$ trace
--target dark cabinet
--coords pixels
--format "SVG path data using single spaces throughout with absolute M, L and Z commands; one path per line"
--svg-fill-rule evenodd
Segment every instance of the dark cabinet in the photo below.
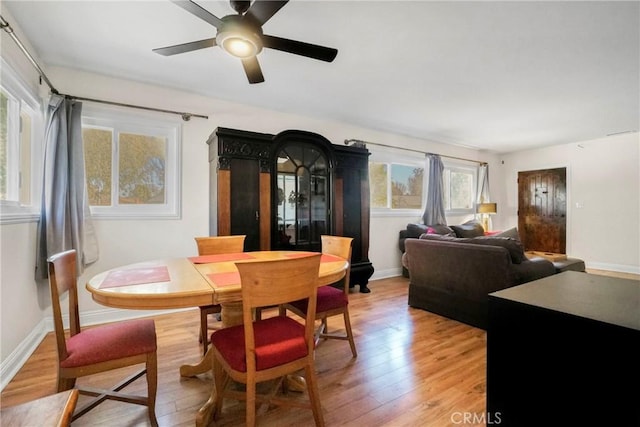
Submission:
M 640 376 L 640 281 L 572 271 L 566 271 L 552 276 L 489 294 L 488 299 L 487 360 L 487 416 L 496 419 L 495 424 L 506 426 L 640 426 L 640 413 L 638 407 L 637 381 Z
M 210 218 L 210 234 L 215 235 L 227 235 L 246 234 L 245 251 L 266 250 L 270 248 L 269 236 L 270 224 L 269 193 L 271 135 L 219 128 L 208 138 L 210 173 L 210 214 L 217 211 L 217 218 Z
M 368 292 L 366 285 L 374 270 L 372 265 L 368 258 L 369 244 L 369 221 L 370 215 L 368 169 L 368 152 L 365 148 L 342 146 L 335 146 L 335 155 L 336 163 L 334 173 L 335 203 L 334 212 L 335 210 L 334 234 L 353 238 L 351 276 L 349 281 L 353 284 L 359 284 L 361 292 Z
M 218 127 L 208 140 L 210 169 L 210 212 L 217 212 L 217 217 L 210 220 L 211 233 L 219 235 L 246 234 L 245 250 L 300 250 L 319 251 L 321 247 L 320 236 L 324 234 L 354 237 L 350 283 L 360 285 L 360 292 L 369 292 L 367 284 L 374 270 L 368 258 L 369 234 L 368 150 L 364 147 L 336 146 L 320 135 L 306 131 L 290 130 L 273 135 Z

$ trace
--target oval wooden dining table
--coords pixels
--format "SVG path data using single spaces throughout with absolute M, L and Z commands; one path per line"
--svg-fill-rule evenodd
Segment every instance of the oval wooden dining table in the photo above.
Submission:
M 285 259 L 310 255 L 315 252 L 289 251 L 257 251 L 250 252 L 161 259 L 136 263 L 108 270 L 93 276 L 86 285 L 86 289 L 90 292 L 94 301 L 109 307 L 129 309 L 173 309 L 203 306 L 213 304 L 221 304 L 223 311 L 223 327 L 242 323 L 242 301 L 239 275 L 235 263 L 269 260 Z M 322 254 L 319 274 L 318 287 L 339 281 L 345 275 L 348 265 L 346 260 L 332 255 Z
M 257 251 L 239 253 L 161 259 L 131 264 L 105 271 L 94 276 L 86 283 L 86 288 L 91 294 L 94 301 L 109 307 L 129 309 L 173 309 L 203 306 L 213 304 L 220 304 L 222 309 L 222 326 L 226 327 L 242 323 L 242 301 L 240 277 L 235 263 L 268 260 L 274 260 L 308 256 L 314 252 L 288 251 Z M 343 259 L 332 255 L 322 254 L 319 272 L 318 286 L 326 285 L 337 282 L 345 276 L 349 263 Z M 210 350 L 196 365 L 184 365 L 180 367 L 180 375 L 187 377 L 194 376 L 211 370 L 213 357 Z M 197 424 L 206 423 L 199 414 Z

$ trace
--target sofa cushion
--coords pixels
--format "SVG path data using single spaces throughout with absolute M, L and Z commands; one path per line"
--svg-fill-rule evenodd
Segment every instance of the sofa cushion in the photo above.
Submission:
M 427 225 L 414 223 L 409 223 L 406 228 L 407 232 L 407 237 L 414 238 L 418 238 L 421 234 L 426 233 L 427 233 L 428 229 Z
M 465 240 L 470 240 L 468 239 L 463 239 L 459 238 L 454 235 L 445 235 L 430 233 L 424 233 L 419 237 L 420 239 L 435 240 L 449 241 L 456 242 L 462 242 Z
M 464 238 L 471 238 L 480 236 L 484 236 L 484 229 L 481 223 L 475 220 L 472 220 L 459 225 L 453 225 L 449 227 L 455 232 L 457 237 Z
M 436 240 L 447 241 L 461 243 L 466 243 L 504 247 L 509 253 L 512 263 L 519 264 L 527 260 L 522 243 L 517 239 L 509 237 L 483 236 L 468 238 L 461 238 L 449 236 L 444 236 L 424 233 L 419 239 Z
M 512 272 L 516 281 L 521 284 L 540 279 L 555 274 L 556 270 L 553 263 L 543 258 L 535 258 L 512 266 Z
M 510 237 L 486 236 L 471 238 L 469 243 L 489 245 L 503 247 L 508 250 L 512 261 L 515 264 L 519 264 L 528 259 L 524 252 L 524 248 L 520 240 Z
M 494 233 L 493 237 L 508 237 L 520 240 L 520 237 L 516 226 L 509 229 L 495 234 Z
M 419 238 L 423 234 L 427 233 L 427 234 L 450 235 L 455 236 L 455 232 L 449 227 L 445 225 L 427 225 L 415 223 L 409 223 L 406 228 L 406 237 L 415 238 Z
M 450 227 L 446 225 L 438 224 L 440 225 L 429 225 L 428 228 L 427 233 L 430 234 L 434 234 L 448 236 L 455 236 L 455 234 L 454 230 Z

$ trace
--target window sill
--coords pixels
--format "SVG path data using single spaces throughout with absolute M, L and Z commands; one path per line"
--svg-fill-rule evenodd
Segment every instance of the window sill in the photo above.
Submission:
M 0 212 L 0 225 L 38 222 L 40 218 L 40 213 L 28 212 L 22 213 Z
M 370 213 L 371 217 L 422 217 L 423 213 L 423 210 L 403 209 L 393 209 L 395 210 L 387 209 L 372 209 Z

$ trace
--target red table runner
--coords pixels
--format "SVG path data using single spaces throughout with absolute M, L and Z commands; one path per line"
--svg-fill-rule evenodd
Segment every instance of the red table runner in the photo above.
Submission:
M 241 281 L 239 273 L 236 271 L 232 272 L 220 273 L 213 273 L 207 274 L 210 280 L 214 282 L 218 286 L 222 287 L 236 284 L 240 284 Z

